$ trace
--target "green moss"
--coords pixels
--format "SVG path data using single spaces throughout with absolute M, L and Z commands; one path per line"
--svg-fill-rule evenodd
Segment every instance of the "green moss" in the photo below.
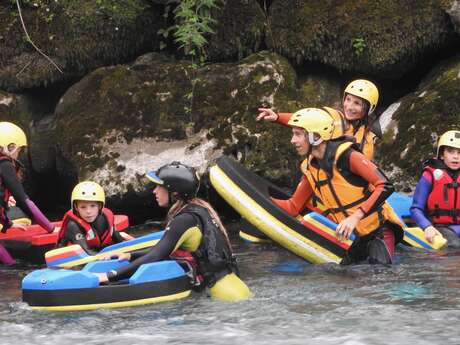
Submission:
M 217 21 L 213 28 L 215 32 L 208 37 L 209 43 L 207 49 L 211 61 L 232 61 L 239 60 L 253 53 L 257 52 L 262 44 L 265 28 L 266 19 L 264 14 L 257 1 L 237 0 L 221 2 L 221 7 L 213 12 L 213 18 Z
M 273 105 L 284 110 L 289 110 L 297 96 L 296 75 L 289 63 L 278 55 L 265 52 L 249 57 L 237 64 L 233 63 L 208 65 L 194 70 L 186 63 L 166 62 L 160 59 L 142 65 L 120 66 L 98 69 L 73 86 L 63 98 L 56 110 L 58 117 L 57 131 L 59 147 L 79 170 L 79 176 L 104 166 L 111 166 L 114 171 L 120 167 L 113 165 L 114 154 L 102 155 L 102 145 L 98 143 L 101 138 L 107 138 L 113 143 L 119 135 L 129 142 L 135 138 L 152 137 L 165 141 L 184 139 L 204 129 L 208 131 L 208 139 L 215 139 L 224 152 L 243 158 L 244 162 L 272 180 L 289 184 L 297 170 L 298 160 L 289 143 L 290 131 L 283 126 L 256 123 L 257 108 L 265 102 L 269 106 Z M 191 143 L 190 148 L 199 144 Z M 69 123 L 75 124 L 70 129 Z
M 370 2 L 366 0 L 324 1 L 274 0 L 270 8 L 271 24 L 267 43 L 270 47 L 300 64 L 313 61 L 317 61 L 343 71 L 359 72 L 379 76 L 383 78 L 397 78 L 413 68 L 416 62 L 421 62 L 425 55 L 447 46 L 456 35 L 445 12 L 436 0 L 421 0 L 415 6 L 412 2 L 393 0 L 378 0 Z M 358 38 L 366 45 L 360 54 L 356 54 L 356 47 L 352 45 Z
M 460 101 L 458 97 L 460 86 L 458 79 L 460 72 L 460 57 L 456 57 L 433 70 L 422 83 L 417 91 L 405 98 L 393 117 L 398 123 L 398 131 L 395 137 L 387 132 L 381 148 L 384 166 L 388 169 L 396 165 L 408 178 L 419 176 L 421 164 L 424 160 L 434 155 L 437 139 L 443 133 L 448 130 L 460 128 Z M 402 151 L 406 153 L 401 155 Z
M 57 71 L 50 63 L 37 53 L 30 43 L 24 40 L 24 33 L 17 16 L 17 9 L 12 5 L 0 5 L 0 22 L 2 22 L 2 32 L 0 40 L 0 64 L 4 66 L 0 72 L 0 87 L 10 90 L 40 86 L 64 80 L 69 80 L 82 75 L 88 71 L 102 65 L 114 64 L 131 59 L 140 51 L 154 47 L 158 44 L 156 32 L 163 23 L 160 14 L 142 0 L 126 1 L 121 2 L 112 0 L 46 1 L 23 1 L 23 18 L 32 40 L 37 46 L 60 66 L 64 74 Z

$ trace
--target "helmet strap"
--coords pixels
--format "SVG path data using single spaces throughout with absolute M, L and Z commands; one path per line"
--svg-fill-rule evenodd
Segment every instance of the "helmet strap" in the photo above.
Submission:
M 13 149 L 8 149 L 8 147 L 2 147 L 2 153 L 7 156 L 11 158 L 12 158 L 11 156 L 15 154 L 20 148 L 20 146 L 14 145 Z
M 178 198 L 174 193 L 176 192 L 172 192 L 168 190 L 168 197 L 169 201 L 168 202 L 168 206 L 169 208 L 177 202 L 180 198 Z
M 319 138 L 315 140 L 315 134 L 311 132 L 308 132 L 308 140 L 311 146 L 317 146 L 323 142 L 323 140 L 320 136 Z

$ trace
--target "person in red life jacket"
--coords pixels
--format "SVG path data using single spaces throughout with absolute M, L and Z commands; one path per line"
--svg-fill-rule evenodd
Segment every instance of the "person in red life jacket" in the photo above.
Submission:
M 131 261 L 128 265 L 109 272 L 96 274 L 101 283 L 111 282 L 130 277 L 142 264 L 177 258 L 180 249 L 179 259 L 184 260 L 189 252 L 188 267 L 194 267 L 200 278 L 194 280 L 202 281 L 201 288 L 208 288 L 212 298 L 231 301 L 247 299 L 252 295 L 247 285 L 237 276 L 238 269 L 227 233 L 217 213 L 210 204 L 196 196 L 199 188 L 199 179 L 194 169 L 178 162 L 173 162 L 160 168 L 157 172 L 151 171 L 145 175 L 155 185 L 153 193 L 159 206 L 169 208 L 165 233 L 161 240 L 153 247 L 148 249 L 131 253 L 121 253 L 107 257 Z
M 125 240 L 121 234 L 114 228 L 114 215 L 110 209 L 104 207 L 105 201 L 105 193 L 102 187 L 97 183 L 90 181 L 85 181 L 76 185 L 72 191 L 71 200 L 72 209 L 65 214 L 62 222 L 62 226 L 59 232 L 57 246 L 60 247 L 72 244 L 78 244 L 90 255 L 96 254 L 100 249 L 111 244 L 121 242 Z
M 343 112 L 327 107 L 323 107 L 337 119 L 343 122 L 341 130 L 346 134 L 354 138 L 359 148 L 369 160 L 373 160 L 374 156 L 374 147 L 376 139 L 381 136 L 381 130 L 377 117 L 370 117 L 377 105 L 379 96 L 379 92 L 375 84 L 367 80 L 357 79 L 348 84 L 344 91 L 342 104 L 343 108 Z M 271 122 L 277 122 L 287 126 L 293 113 L 275 113 L 272 109 L 266 108 L 259 108 L 259 113 L 257 117 L 257 121 L 263 120 Z
M 17 206 L 21 208 L 28 216 L 50 233 L 54 231 L 54 226 L 26 194 L 20 180 L 21 168 L 18 158 L 23 149 L 27 146 L 27 139 L 23 130 L 15 124 L 8 122 L 0 122 L 0 224 L 2 232 L 6 232 L 13 224 L 7 215 L 10 200 L 14 199 Z M 0 260 L 6 263 L 14 263 L 14 259 L 8 258 L 4 260 Z M 24 226 L 18 225 L 14 226 L 26 230 Z
M 349 238 L 353 231 L 357 234 L 357 238 L 349 249 L 346 257 L 342 260 L 342 264 L 349 264 L 363 262 L 388 264 L 393 262 L 395 246 L 403 237 L 403 233 L 400 222 L 385 201 L 393 191 L 393 186 L 377 166 L 363 155 L 355 143 L 349 138 L 340 134 L 339 125 L 333 115 L 324 109 L 307 108 L 294 113 L 288 123 L 292 128 L 292 137 L 291 142 L 299 153 L 308 157 L 301 163 L 302 178 L 296 190 L 289 200 L 271 199 L 292 216 L 296 217 L 313 195 L 327 208 L 328 216 L 338 224 L 336 233 L 339 239 Z
M 436 158 L 430 159 L 424 162 L 422 176 L 417 184 L 413 199 L 413 203 L 410 209 L 412 217 L 416 224 L 425 231 L 425 236 L 428 241 L 433 242 L 434 237 L 440 235 L 446 238 L 449 247 L 460 248 L 460 131 L 452 130 L 443 134 L 439 139 Z

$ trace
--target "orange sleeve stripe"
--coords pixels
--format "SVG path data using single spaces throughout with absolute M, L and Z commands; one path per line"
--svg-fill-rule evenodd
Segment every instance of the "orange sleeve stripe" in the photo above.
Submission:
M 276 199 L 272 198 L 272 201 L 284 210 L 290 215 L 294 217 L 300 214 L 300 212 L 305 206 L 310 198 L 312 193 L 312 189 L 305 176 L 302 177 L 296 189 L 291 198 L 286 200 Z
M 349 157 L 349 164 L 351 172 L 355 174 L 360 176 L 371 184 L 375 188 L 372 193 L 369 197 L 360 207 L 364 213 L 368 213 L 369 211 L 378 201 L 385 189 L 385 187 L 388 182 L 382 175 L 378 173 L 378 169 L 376 165 L 365 157 L 363 154 L 357 151 L 353 151 Z
M 291 127 L 287 125 L 292 115 L 292 113 L 278 113 L 278 118 L 276 122 L 281 124 L 285 126 Z

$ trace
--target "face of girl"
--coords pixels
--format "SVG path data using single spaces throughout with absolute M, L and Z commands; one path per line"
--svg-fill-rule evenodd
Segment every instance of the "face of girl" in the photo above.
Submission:
M 453 170 L 455 170 L 460 169 L 460 149 L 448 146 L 445 146 L 442 153 L 441 158 L 444 162 L 447 167 Z
M 296 127 L 292 127 L 292 133 L 291 144 L 293 144 L 298 154 L 302 156 L 308 154 L 310 146 L 307 133 L 304 129 Z
M 169 195 L 168 190 L 164 187 L 160 185 L 158 185 L 154 188 L 153 193 L 155 196 L 157 202 L 160 207 L 167 207 L 169 204 Z
M 96 218 L 99 214 L 101 208 L 101 204 L 100 202 L 90 201 L 83 201 L 77 200 L 75 203 L 75 207 L 78 213 L 82 219 L 88 223 L 93 223 Z
M 365 115 L 365 105 L 363 99 L 359 97 L 350 94 L 346 94 L 343 103 L 344 114 L 347 120 L 351 121 L 358 120 L 364 117 Z

